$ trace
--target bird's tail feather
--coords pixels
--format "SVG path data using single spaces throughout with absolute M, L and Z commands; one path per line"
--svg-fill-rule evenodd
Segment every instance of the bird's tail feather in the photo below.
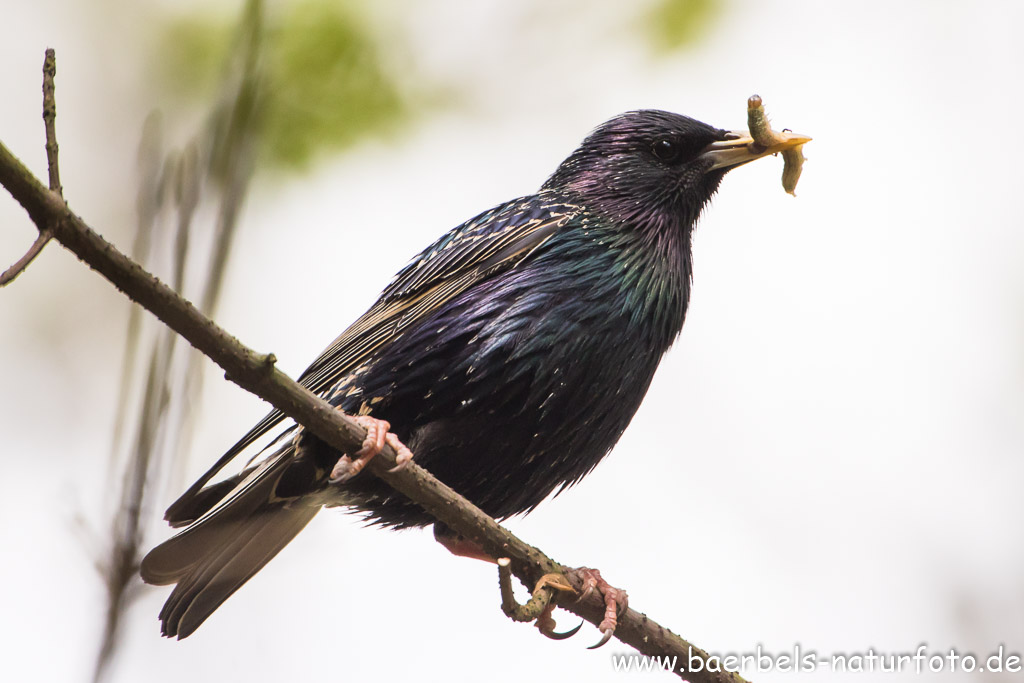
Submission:
M 230 495 L 232 491 L 252 473 L 255 467 L 251 467 L 225 480 L 205 486 L 190 496 L 183 495 L 168 508 L 164 518 L 172 528 L 179 528 L 190 525 Z
M 293 452 L 290 446 L 281 449 L 258 466 L 222 500 L 186 529 L 152 550 L 142 561 L 140 572 L 145 582 L 158 585 L 177 584 L 160 613 L 163 635 L 184 638 L 191 634 L 232 594 L 257 572 L 300 532 L 318 512 L 319 505 L 306 505 L 296 500 L 275 498 L 274 491 Z

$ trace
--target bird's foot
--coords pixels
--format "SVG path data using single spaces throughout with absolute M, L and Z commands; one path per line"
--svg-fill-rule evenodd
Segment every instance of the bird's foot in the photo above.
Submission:
M 583 583 L 583 588 L 578 601 L 585 600 L 595 589 L 602 595 L 605 605 L 604 617 L 598 627 L 602 634 L 601 641 L 587 649 L 596 649 L 607 643 L 615 632 L 618 616 L 628 608 L 628 597 L 626 591 L 613 587 L 604 580 L 597 569 L 582 567 L 574 570 Z
M 401 442 L 395 434 L 389 431 L 391 425 L 385 420 L 377 419 L 367 415 L 354 417 L 355 421 L 367 430 L 367 435 L 360 450 L 353 454 L 354 458 L 346 454 L 340 458 L 332 470 L 330 477 L 330 483 L 339 483 L 349 480 L 361 472 L 370 461 L 384 449 L 385 445 L 390 445 L 396 453 L 396 466 L 388 470 L 392 472 L 401 471 L 413 458 L 413 452 Z
M 543 635 L 554 640 L 562 640 L 573 636 L 581 629 L 582 623 L 566 632 L 555 632 L 556 623 L 553 617 L 553 611 L 555 607 L 554 600 L 550 600 L 536 620 L 534 625 Z M 575 592 L 574 588 L 568 583 L 562 574 L 544 574 L 533 589 L 533 595 L 537 595 L 539 590 L 546 587 L 554 590 L 573 593 Z
M 582 621 L 576 627 L 564 632 L 556 632 L 555 629 L 557 625 L 552 615 L 555 605 L 550 602 L 545 608 L 541 614 L 536 620 L 535 625 L 542 635 L 554 640 L 563 640 L 571 637 L 577 633 L 582 627 L 583 623 Z

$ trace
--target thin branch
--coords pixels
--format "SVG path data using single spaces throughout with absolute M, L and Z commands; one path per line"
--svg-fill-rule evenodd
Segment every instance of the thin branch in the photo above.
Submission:
M 0 142 L 0 182 L 23 207 L 40 230 L 50 229 L 57 240 L 137 303 L 145 307 L 225 370 L 226 377 L 251 393 L 258 395 L 339 451 L 358 450 L 367 432 L 360 425 L 275 368 L 273 355 L 261 355 L 248 348 L 202 314 L 196 308 L 103 239 L 69 209 L 60 196 L 48 189 Z M 480 545 L 492 557 L 510 557 L 514 574 L 526 585 L 533 585 L 546 573 L 561 573 L 571 580 L 578 591 L 582 586 L 572 571 L 518 538 L 414 462 L 399 472 L 388 471 L 395 465 L 395 451 L 388 447 L 367 466 L 374 474 L 418 504 L 450 528 Z M 614 637 L 649 656 L 675 656 L 685 662 L 691 656 L 707 664 L 708 654 L 631 608 L 621 617 Z M 593 623 L 598 625 L 604 617 L 604 601 L 595 591 L 584 600 L 559 605 Z M 733 672 L 707 671 L 707 666 L 697 673 L 676 672 L 694 683 L 743 683 L 743 679 Z
M 62 188 L 60 181 L 58 158 L 58 145 L 56 137 L 55 122 L 56 114 L 54 78 L 56 74 L 55 57 L 55 51 L 49 47 L 45 52 L 43 71 L 43 116 L 45 131 L 45 148 L 48 165 L 49 189 L 62 196 Z
M 534 590 L 529 601 L 522 605 L 517 602 L 513 593 L 511 562 L 509 558 L 503 557 L 497 560 L 499 579 L 499 589 L 502 600 L 502 610 L 512 621 L 525 622 L 531 622 L 538 618 L 551 601 L 552 597 L 551 589 L 541 588 Z
M 158 213 L 164 201 L 165 187 L 168 183 L 166 177 L 176 172 L 177 158 L 172 155 L 162 162 L 162 120 L 156 112 L 147 117 L 143 126 L 138 154 L 136 207 L 137 223 L 132 247 L 130 253 L 133 259 L 142 264 L 148 260 Z M 124 432 L 127 427 L 127 409 L 131 394 L 136 359 L 139 352 L 142 329 L 142 308 L 131 304 L 126 332 L 125 350 L 122 358 L 121 379 L 117 401 L 112 453 L 120 452 Z M 116 458 L 111 458 L 111 464 L 115 464 Z
M 21 274 L 43 249 L 52 237 L 50 233 L 44 230 L 40 232 L 37 238 L 28 250 L 22 257 L 6 270 L 0 273 L 0 287 L 6 286 Z
M 112 542 L 109 558 L 99 562 L 102 576 L 105 580 L 108 597 L 100 648 L 95 667 L 93 681 L 99 681 L 116 648 L 123 615 L 130 598 L 129 588 L 138 572 L 140 546 L 142 542 L 142 516 L 144 495 L 159 424 L 165 412 L 169 397 L 164 384 L 175 337 L 167 333 L 153 350 L 148 369 L 142 414 L 133 450 L 135 454 L 125 471 L 119 505 L 114 515 L 112 526 Z
M 56 73 L 55 60 L 55 51 L 48 47 L 45 52 L 43 70 L 43 116 L 45 131 L 45 148 L 48 165 L 49 188 L 62 196 L 62 188 L 60 184 L 58 160 L 58 145 L 56 140 L 55 121 L 56 114 L 54 77 Z M 6 286 L 17 278 L 41 252 L 53 235 L 42 229 L 36 240 L 22 257 L 0 275 L 0 287 Z

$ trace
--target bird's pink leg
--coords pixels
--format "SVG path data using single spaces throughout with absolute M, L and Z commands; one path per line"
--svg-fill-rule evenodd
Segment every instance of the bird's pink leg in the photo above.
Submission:
M 595 649 L 602 646 L 610 640 L 617 626 L 617 619 L 620 613 L 626 610 L 628 605 L 627 591 L 613 587 L 604 580 L 597 569 L 582 567 L 574 570 L 583 582 L 583 590 L 579 600 L 585 599 L 593 590 L 597 590 L 603 597 L 605 604 L 605 612 L 602 621 L 598 627 L 602 634 L 600 641 L 589 649 Z
M 335 465 L 329 478 L 332 483 L 340 483 L 348 480 L 355 476 L 377 455 L 382 451 L 386 444 L 391 446 L 396 452 L 396 466 L 389 471 L 395 472 L 402 469 L 414 458 L 411 450 L 402 443 L 395 434 L 389 431 L 390 425 L 386 420 L 377 419 L 367 415 L 353 417 L 355 421 L 367 430 L 367 435 L 363 442 L 361 449 L 354 454 L 354 459 L 347 454 L 342 456 Z

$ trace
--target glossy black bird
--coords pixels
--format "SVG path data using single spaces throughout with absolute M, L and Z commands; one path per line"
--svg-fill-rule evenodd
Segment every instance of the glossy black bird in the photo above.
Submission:
M 660 360 L 682 328 L 691 286 L 691 231 L 727 170 L 781 149 L 757 146 L 747 134 L 726 131 L 677 114 L 647 110 L 621 114 L 595 129 L 535 194 L 501 204 L 443 235 L 397 274 L 374 306 L 338 337 L 302 375 L 300 382 L 346 412 L 363 417 L 372 434 L 356 462 L 293 425 L 264 449 L 271 454 L 223 482 L 208 484 L 220 470 L 284 419 L 272 411 L 231 449 L 166 512 L 171 526 L 191 525 L 149 553 L 140 567 L 145 582 L 176 585 L 160 615 L 164 635 L 185 638 L 310 522 L 323 504 L 351 507 L 383 525 L 397 528 L 430 525 L 434 518 L 370 474 L 357 474 L 358 466 L 379 449 L 389 424 L 391 445 L 407 444 L 419 464 L 499 520 L 532 510 L 547 496 L 580 480 L 610 451 L 639 407 Z

